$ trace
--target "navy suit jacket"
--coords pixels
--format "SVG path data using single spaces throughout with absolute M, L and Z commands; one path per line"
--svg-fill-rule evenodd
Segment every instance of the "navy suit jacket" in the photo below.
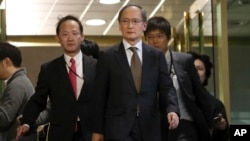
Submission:
M 134 83 L 131 71 L 124 48 L 123 43 L 120 43 L 110 48 L 101 54 L 97 64 L 95 95 L 95 111 L 93 132 L 104 133 L 104 138 L 108 140 L 118 140 L 128 136 L 133 126 L 136 117 L 137 105 L 139 105 L 140 113 L 140 117 L 139 119 L 141 127 L 142 136 L 144 141 L 158 141 L 161 139 L 160 124 L 160 109 L 169 112 L 175 112 L 179 114 L 178 104 L 175 89 L 173 86 L 172 81 L 167 71 L 166 61 L 164 55 L 161 51 L 143 43 L 142 46 L 142 79 L 141 88 L 139 94 L 137 92 Z
M 36 88 L 35 93 L 31 98 L 28 103 L 23 114 L 22 122 L 32 126 L 40 112 L 46 108 L 47 98 L 49 96 L 51 103 L 51 108 L 49 120 L 50 122 L 49 137 L 49 141 L 67 141 L 72 140 L 72 136 L 74 132 L 75 128 L 75 124 L 78 116 L 79 116 L 82 129 L 84 135 L 87 140 L 91 140 L 91 134 L 90 130 L 91 126 L 90 124 L 91 118 L 91 96 L 93 91 L 94 85 L 95 70 L 96 64 L 96 60 L 83 54 L 83 65 L 84 83 L 78 100 L 76 100 L 73 90 L 70 83 L 70 79 L 69 79 L 65 60 L 63 55 L 49 62 L 42 65 L 40 71 Z

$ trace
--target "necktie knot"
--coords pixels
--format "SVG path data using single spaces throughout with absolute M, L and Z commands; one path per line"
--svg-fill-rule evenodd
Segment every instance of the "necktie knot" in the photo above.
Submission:
M 71 58 L 70 60 L 71 64 L 75 64 L 75 62 L 74 58 Z
M 137 51 L 137 48 L 135 47 L 130 47 L 129 49 L 134 53 L 138 52 Z

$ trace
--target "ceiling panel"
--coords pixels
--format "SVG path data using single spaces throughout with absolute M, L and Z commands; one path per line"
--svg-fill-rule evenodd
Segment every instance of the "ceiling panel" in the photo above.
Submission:
M 98 0 L 21 0 L 7 0 L 6 3 L 7 25 L 7 35 L 55 35 L 55 26 L 59 18 L 66 15 L 70 14 L 79 17 L 83 24 L 84 28 L 85 35 L 102 35 L 119 10 L 122 6 L 127 0 L 121 0 L 121 2 L 117 4 L 111 5 L 106 5 L 100 4 Z M 189 10 L 189 6 L 193 3 L 194 0 L 165 0 L 163 4 L 156 13 L 155 15 L 159 16 L 163 16 L 170 20 L 172 25 L 176 25 L 182 19 L 183 15 L 183 11 Z M 135 3 L 141 5 L 146 10 L 148 17 L 160 1 L 161 0 L 130 0 L 129 3 Z M 106 24 L 101 26 L 86 26 L 85 21 L 92 18 L 103 18 L 106 22 Z M 115 19 L 115 23 L 111 25 L 110 31 L 109 29 L 106 35 L 120 35 L 118 28 L 117 19 Z M 84 15 L 83 12 L 87 9 L 85 8 L 89 8 Z M 81 18 L 82 13 L 83 17 Z
M 6 0 L 7 28 L 7 35 L 55 35 L 55 29 L 58 18 L 70 14 L 79 17 L 84 27 L 85 35 L 96 35 L 98 36 L 103 35 L 105 30 L 107 30 L 106 35 L 110 36 L 113 35 L 120 35 L 118 27 L 117 18 L 108 31 L 107 28 L 123 4 L 127 1 L 141 5 L 147 11 L 148 17 L 161 0 L 121 0 L 120 3 L 112 5 L 104 5 L 99 3 L 99 0 Z M 212 20 L 211 13 L 211 0 L 164 0 L 163 4 L 154 15 L 157 16 L 162 16 L 167 18 L 170 22 L 172 26 L 176 26 L 181 25 L 184 11 L 190 11 L 192 15 L 198 10 L 204 12 L 204 34 L 208 36 L 212 34 L 212 28 L 211 24 Z M 242 36 L 248 36 L 250 33 L 250 18 L 247 14 L 250 8 L 250 0 L 227 0 L 228 8 L 228 25 L 229 29 L 228 31 L 229 35 Z M 85 24 L 86 20 L 93 18 L 101 18 L 105 20 L 107 24 L 100 26 L 89 26 Z M 198 34 L 198 24 L 197 17 L 193 17 L 192 24 L 192 30 L 194 34 Z

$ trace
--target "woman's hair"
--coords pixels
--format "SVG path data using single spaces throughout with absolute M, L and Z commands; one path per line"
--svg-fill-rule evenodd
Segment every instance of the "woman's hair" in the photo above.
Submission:
M 195 62 L 196 59 L 198 59 L 203 62 L 203 63 L 205 67 L 205 79 L 203 83 L 203 86 L 207 86 L 209 77 L 211 76 L 211 71 L 213 67 L 213 65 L 211 61 L 210 62 L 210 57 L 207 55 L 203 54 L 199 54 L 195 52 L 191 51 L 190 52 L 186 52 L 192 55 Z

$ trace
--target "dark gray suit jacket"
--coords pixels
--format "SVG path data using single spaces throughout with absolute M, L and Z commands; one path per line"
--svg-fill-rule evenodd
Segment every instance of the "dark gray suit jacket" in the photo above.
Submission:
M 169 50 L 169 51 L 174 69 L 177 76 L 181 91 L 183 99 L 184 99 L 184 103 L 189 113 L 193 118 L 195 124 L 197 128 L 198 134 L 200 138 L 199 140 L 205 141 L 207 140 L 211 140 L 211 137 L 209 133 L 209 129 L 211 128 L 212 124 L 212 119 L 213 119 L 211 111 L 211 102 L 209 96 L 203 86 L 201 85 L 199 77 L 196 69 L 194 66 L 194 61 L 191 55 L 184 53 L 180 53 Z
M 20 69 L 11 76 L 7 82 L 7 85 L 0 100 L 0 133 L 2 137 L 3 141 L 7 141 L 14 140 L 16 135 L 17 122 L 16 121 L 17 116 L 21 114 L 28 101 L 30 98 L 34 93 L 34 89 L 30 81 L 26 75 L 26 71 L 24 69 Z
M 176 93 L 171 80 L 167 71 L 166 61 L 164 55 L 161 51 L 143 43 L 142 46 L 142 78 L 141 89 L 138 95 L 136 90 L 131 72 L 123 44 L 123 42 L 112 47 L 101 54 L 97 64 L 95 95 L 95 106 L 96 104 L 93 131 L 95 132 L 104 133 L 104 138 L 107 140 L 118 140 L 127 137 L 132 128 L 136 117 L 137 105 L 139 103 L 140 111 L 140 122 L 142 135 L 144 141 L 158 141 L 161 139 L 160 124 L 160 108 L 168 112 L 174 112 L 179 113 Z
M 36 88 L 35 93 L 31 98 L 23 114 L 22 123 L 33 125 L 36 119 L 40 112 L 46 108 L 47 98 L 49 96 L 51 103 L 51 108 L 49 121 L 50 121 L 49 137 L 49 141 L 67 141 L 72 140 L 72 136 L 74 132 L 75 128 L 75 123 L 79 114 L 82 130 L 86 140 L 90 140 L 91 136 L 90 130 L 91 108 L 91 98 L 94 86 L 95 69 L 96 65 L 96 60 L 83 54 L 83 65 L 84 83 L 79 97 L 77 101 L 70 83 L 67 70 L 65 64 L 66 64 L 63 54 L 62 56 L 42 65 L 40 71 Z

